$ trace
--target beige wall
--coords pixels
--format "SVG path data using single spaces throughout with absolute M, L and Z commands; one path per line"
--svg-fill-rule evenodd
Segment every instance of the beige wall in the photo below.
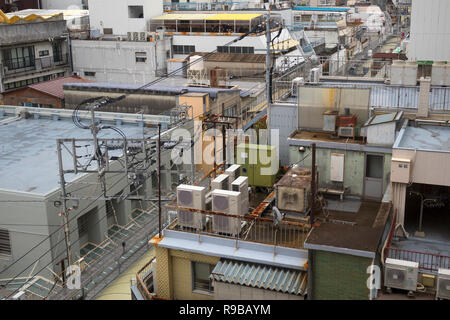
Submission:
M 411 150 L 403 150 L 395 149 L 394 148 L 392 158 L 409 159 L 412 161 L 412 168 L 410 181 L 414 183 L 432 184 L 433 185 L 450 186 L 450 153 L 417 151 Z
M 208 94 L 191 94 L 187 93 L 189 94 L 184 94 L 179 96 L 179 105 L 184 105 L 192 106 L 192 108 L 189 113 L 189 116 L 195 118 L 193 119 L 197 119 L 199 116 L 203 115 L 204 111 L 203 105 L 205 101 L 206 108 L 206 112 L 210 112 L 210 99 Z
M 192 261 L 212 264 L 216 265 L 220 258 L 193 253 L 157 247 L 156 249 L 157 273 L 157 287 L 158 289 L 157 296 L 162 298 L 184 300 L 210 300 L 214 299 L 214 295 L 205 293 L 193 292 L 192 287 L 192 272 L 191 263 Z
M 445 186 L 450 186 L 450 153 L 433 152 L 393 149 L 392 158 L 407 159 L 411 160 L 412 166 L 410 176 L 410 182 L 416 183 Z M 391 201 L 393 202 L 394 210 L 396 210 L 398 215 L 398 221 L 400 224 L 404 224 L 405 212 L 406 190 L 407 184 L 392 182 L 391 185 Z

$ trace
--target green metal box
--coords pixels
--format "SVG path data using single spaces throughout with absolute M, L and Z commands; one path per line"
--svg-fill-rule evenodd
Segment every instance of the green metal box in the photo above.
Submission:
M 279 159 L 276 147 L 275 146 L 251 144 L 246 144 L 242 143 L 237 146 L 236 153 L 236 163 L 241 165 L 241 175 L 247 176 L 249 181 L 249 186 L 268 187 L 273 187 L 279 170 Z

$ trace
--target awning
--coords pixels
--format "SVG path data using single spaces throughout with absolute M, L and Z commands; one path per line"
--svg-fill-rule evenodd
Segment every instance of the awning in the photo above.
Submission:
M 303 271 L 265 265 L 225 259 L 221 259 L 217 264 L 209 277 L 216 281 L 262 289 L 271 290 L 288 294 L 299 295 L 305 295 L 307 288 L 307 272 Z

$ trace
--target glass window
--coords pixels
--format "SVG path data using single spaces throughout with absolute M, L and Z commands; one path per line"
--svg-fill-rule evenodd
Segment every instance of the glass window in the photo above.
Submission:
M 193 290 L 200 290 L 204 291 L 213 292 L 214 288 L 213 289 L 212 281 L 209 277 L 215 266 L 210 264 L 197 262 L 192 262 L 193 284 Z
M 374 178 L 381 179 L 383 176 L 383 164 L 384 160 L 383 156 L 375 155 L 367 155 L 366 172 L 366 177 L 370 178 Z
M 54 62 L 62 62 L 63 58 L 62 59 L 62 54 L 61 43 L 59 42 L 54 42 L 52 45 L 53 54 L 53 58 Z

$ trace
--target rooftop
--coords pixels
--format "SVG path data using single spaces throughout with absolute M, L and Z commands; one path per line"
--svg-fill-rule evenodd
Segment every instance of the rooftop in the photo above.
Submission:
M 75 126 L 70 117 L 64 118 L 60 116 L 58 121 L 53 117 L 40 116 L 38 120 L 33 118 L 26 119 L 18 117 L 6 117 L 0 116 L 0 143 L 2 152 L 0 158 L 0 189 L 15 192 L 23 192 L 38 195 L 45 195 L 59 188 L 58 167 L 58 162 L 56 144 L 56 138 L 92 138 L 90 131 L 81 129 Z M 147 136 L 156 131 L 134 124 L 128 124 L 124 121 L 122 125 L 116 125 L 125 133 L 128 138 L 142 138 L 143 132 Z M 102 130 L 98 138 L 121 138 L 118 134 L 111 130 Z M 69 182 L 83 175 L 66 174 L 67 180 Z M 67 153 L 63 153 L 63 161 L 67 163 L 72 161 Z M 77 151 L 82 155 L 88 153 L 88 148 L 81 148 Z M 98 114 L 96 118 L 103 119 Z M 55 111 L 54 117 L 59 114 Z
M 450 152 L 450 126 L 425 125 L 421 125 L 417 127 L 407 126 L 403 129 L 402 129 L 393 147 L 395 149 L 405 149 L 426 151 L 439 152 Z
M 350 205 L 346 205 L 339 202 L 333 203 L 328 202 L 329 218 L 329 222 L 322 223 L 318 226 L 313 227 L 305 242 L 305 248 L 335 252 L 373 258 L 380 243 L 391 208 L 390 203 L 382 203 L 363 201 L 354 211 L 354 204 L 350 204 L 349 200 L 345 200 Z M 344 212 L 345 207 L 349 209 Z M 333 211 L 332 207 L 335 207 Z
M 151 19 L 154 20 L 201 20 L 224 21 L 249 21 L 255 18 L 262 16 L 262 14 L 248 13 L 233 13 L 211 14 L 207 13 L 191 14 L 176 14 L 168 13 Z
M 101 90 L 134 91 L 135 93 L 139 92 L 158 93 L 166 93 L 178 95 L 180 94 L 196 92 L 203 93 L 208 93 L 211 98 L 216 98 L 218 93 L 223 92 L 236 92 L 240 89 L 228 88 L 220 88 L 198 87 L 193 87 L 185 86 L 187 80 L 183 78 L 179 81 L 184 85 L 153 85 L 142 89 L 138 89 L 142 86 L 138 84 L 127 84 L 105 83 L 81 83 L 83 82 L 75 83 L 70 83 L 64 84 L 64 89 L 81 90 L 89 90 L 96 91 Z
M 355 144 L 362 145 L 366 143 L 362 140 L 359 140 L 350 138 L 342 137 L 334 137 L 331 133 L 327 132 L 323 132 L 306 130 L 302 130 L 298 129 L 290 137 L 290 139 L 304 140 L 317 141 L 331 142 L 349 144 Z
M 256 288 L 266 289 L 288 294 L 303 295 L 306 293 L 307 285 L 307 272 L 258 264 L 225 259 L 221 259 L 217 264 L 209 277 L 215 281 L 246 286 Z

